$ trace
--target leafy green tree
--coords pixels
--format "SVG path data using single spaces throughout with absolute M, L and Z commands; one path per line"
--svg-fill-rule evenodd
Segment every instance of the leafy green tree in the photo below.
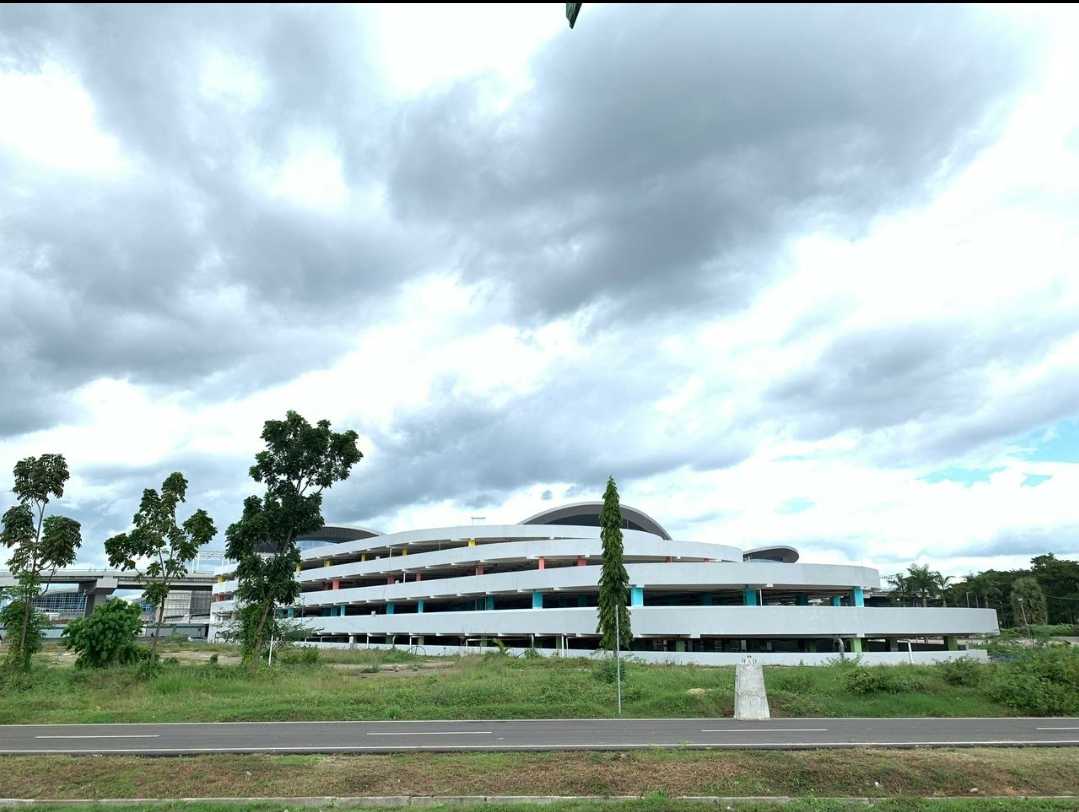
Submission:
M 1031 562 L 1031 574 L 1036 577 L 1044 592 L 1048 602 L 1047 611 L 1049 623 L 1079 623 L 1079 561 L 1058 559 L 1052 553 L 1034 557 Z
M 1047 616 L 1045 596 L 1036 578 L 1032 576 L 1022 576 L 1013 582 L 1010 596 L 1014 618 L 1025 625 L 1038 625 L 1047 623 Z
M 119 599 L 111 599 L 99 606 L 87 617 L 78 619 L 67 624 L 62 634 L 65 647 L 77 653 L 76 667 L 87 667 L 100 668 L 133 663 L 140 659 L 140 650 L 136 640 L 142 628 L 142 611 L 138 605 Z
M 155 633 L 151 642 L 151 658 L 155 659 L 167 599 L 172 583 L 187 576 L 189 566 L 198 554 L 199 549 L 217 534 L 211 517 L 202 509 L 197 510 L 181 525 L 176 522 L 177 506 L 185 501 L 188 482 L 181 472 L 173 472 L 163 482 L 160 494 L 155 489 L 145 489 L 138 509 L 133 518 L 134 530 L 108 538 L 105 548 L 111 566 L 138 573 L 145 584 L 144 595 L 146 601 L 155 608 L 156 620 Z
M 927 607 L 929 598 L 935 596 L 938 588 L 937 574 L 931 571 L 927 565 L 918 566 L 913 564 L 908 567 L 905 579 L 906 592 L 913 597 L 921 599 L 923 607 Z
M 15 635 L 9 645 L 8 660 L 10 666 L 24 672 L 30 669 L 32 653 L 37 647 L 29 642 L 34 599 L 40 594 L 42 574 L 47 571 L 50 577 L 57 568 L 68 566 L 74 561 L 81 542 L 81 528 L 77 521 L 61 516 L 45 516 L 46 507 L 52 498 L 61 498 L 69 475 L 65 458 L 58 454 L 45 454 L 39 457 L 27 457 L 14 465 L 14 491 L 19 503 L 3 513 L 0 543 L 14 550 L 7 567 L 17 580 L 16 594 L 22 610 L 22 616 Z
M 939 572 L 933 572 L 934 592 L 940 598 L 943 606 L 947 606 L 946 592 L 952 579 L 950 576 L 944 576 Z
M 10 590 L 10 594 L 15 598 L 4 606 L 4 594 L 0 590 L 0 627 L 4 628 L 9 642 L 9 656 L 20 662 L 24 652 L 26 657 L 30 657 L 42 648 L 42 632 L 49 624 L 44 614 L 35 609 L 31 609 L 27 630 L 26 638 L 23 644 L 24 648 L 16 652 L 10 646 L 18 646 L 20 642 L 16 634 L 24 619 L 24 605 L 16 590 Z
M 602 572 L 599 583 L 597 632 L 601 634 L 600 647 L 614 651 L 617 639 L 619 649 L 629 648 L 632 640 L 630 617 L 626 601 L 629 584 L 628 574 L 625 568 L 623 554 L 622 518 L 618 491 L 614 478 L 609 476 L 600 517 L 602 548 Z
M 253 666 L 266 652 L 271 634 L 276 628 L 276 609 L 292 604 L 299 595 L 300 587 L 294 576 L 300 560 L 296 537 L 317 530 L 325 524 L 321 511 L 323 492 L 337 482 L 347 479 L 352 467 L 364 457 L 356 445 L 357 435 L 355 431 L 331 432 L 329 420 L 321 420 L 314 427 L 299 414 L 290 410 L 283 421 L 266 420 L 261 436 L 267 447 L 257 454 L 255 464 L 250 470 L 251 477 L 266 487 L 263 496 L 250 496 L 245 501 L 241 518 L 226 530 L 226 556 L 237 562 L 239 634 L 246 661 Z

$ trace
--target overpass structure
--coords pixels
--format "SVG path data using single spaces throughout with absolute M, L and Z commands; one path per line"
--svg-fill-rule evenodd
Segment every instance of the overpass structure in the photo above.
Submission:
M 145 586 L 144 580 L 134 572 L 76 566 L 55 571 L 51 576 L 44 579 L 52 585 L 76 585 L 80 593 L 86 594 L 85 614 L 90 614 L 94 608 L 118 590 L 142 590 Z M 173 590 L 184 590 L 209 592 L 215 580 L 213 573 L 197 572 L 176 580 L 169 586 Z M 12 587 L 16 584 L 16 579 L 8 570 L 0 570 L 0 589 Z

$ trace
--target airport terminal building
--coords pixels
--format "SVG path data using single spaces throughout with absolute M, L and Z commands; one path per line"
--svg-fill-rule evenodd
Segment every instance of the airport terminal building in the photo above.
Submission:
M 365 529 L 329 527 L 301 540 L 300 599 L 284 612 L 311 628 L 311 641 L 326 645 L 414 647 L 426 654 L 447 654 L 500 643 L 512 651 L 533 648 L 542 654 L 589 655 L 598 645 L 596 601 L 602 562 L 598 501 L 552 508 L 512 525 L 473 525 L 381 534 Z M 771 547 L 746 550 L 720 544 L 673 540 L 660 524 L 640 510 L 622 505 L 625 566 L 629 576 L 634 656 L 644 660 L 722 664 L 736 662 L 748 652 L 764 663 L 822 663 L 839 656 L 862 656 L 865 662 L 921 662 L 985 654 L 961 650 L 960 640 L 999 633 L 995 611 L 986 609 L 895 607 L 881 594 L 879 572 L 862 566 L 802 563 L 793 547 Z M 211 607 L 211 636 L 233 616 L 235 584 L 229 564 L 218 569 Z

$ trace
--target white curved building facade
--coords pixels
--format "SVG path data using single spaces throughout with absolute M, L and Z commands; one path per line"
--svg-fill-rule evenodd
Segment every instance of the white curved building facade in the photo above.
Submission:
M 428 654 L 450 653 L 499 641 L 511 650 L 533 648 L 541 653 L 590 654 L 598 644 L 596 603 L 602 558 L 597 502 L 548 510 L 514 525 L 464 526 L 381 534 L 372 531 L 328 527 L 301 542 L 300 599 L 285 612 L 312 629 L 312 640 L 326 645 L 419 647 Z M 839 654 L 860 654 L 869 662 L 925 661 L 984 654 L 960 651 L 959 639 L 999 633 L 994 610 L 954 608 L 899 608 L 881 605 L 879 572 L 865 567 L 799 563 L 797 551 L 786 546 L 746 550 L 718 544 L 674 540 L 647 514 L 624 505 L 624 559 L 631 586 L 629 598 L 635 656 L 647 660 L 720 664 L 737 661 L 747 651 L 766 663 L 809 663 L 828 661 Z M 235 582 L 228 564 L 219 570 L 211 608 L 214 628 L 228 622 L 235 608 Z

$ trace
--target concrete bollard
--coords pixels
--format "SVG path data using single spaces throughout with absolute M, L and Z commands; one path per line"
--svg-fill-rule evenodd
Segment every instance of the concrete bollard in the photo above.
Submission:
M 766 720 L 770 718 L 770 713 L 763 676 L 762 666 L 750 657 L 746 657 L 736 666 L 735 707 L 734 718 L 740 720 Z

